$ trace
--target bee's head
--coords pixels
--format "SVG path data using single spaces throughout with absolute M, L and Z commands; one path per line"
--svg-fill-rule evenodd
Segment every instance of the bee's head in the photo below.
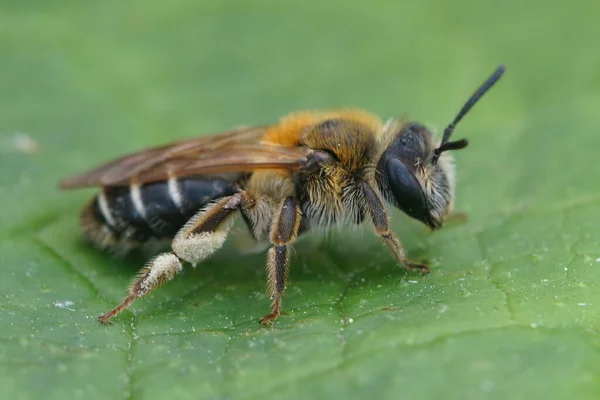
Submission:
M 446 216 L 452 210 L 454 195 L 454 165 L 449 155 L 442 153 L 437 158 L 434 151 L 438 148 L 435 138 L 430 131 L 420 124 L 415 122 L 409 122 L 400 127 L 398 132 L 383 153 L 377 165 L 377 179 L 379 187 L 386 200 L 410 216 L 421 221 L 433 229 L 440 228 Z M 462 149 L 468 143 L 464 140 L 459 142 Z
M 430 131 L 420 124 L 415 122 L 406 123 L 399 127 L 394 123 L 388 127 L 395 130 L 391 141 L 379 159 L 376 170 L 377 183 L 386 200 L 412 217 L 421 221 L 433 229 L 441 227 L 446 217 L 453 208 L 455 182 L 454 177 L 454 165 L 451 157 L 446 151 L 464 149 L 468 144 L 466 139 L 448 141 L 455 126 L 484 93 L 500 78 L 505 69 L 502 64 L 470 98 L 453 121 L 445 130 L 441 141 L 436 140 Z

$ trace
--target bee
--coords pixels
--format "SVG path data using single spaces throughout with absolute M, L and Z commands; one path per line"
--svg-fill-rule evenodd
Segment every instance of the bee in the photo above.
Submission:
M 398 263 L 410 270 L 429 273 L 429 266 L 408 260 L 400 241 L 390 229 L 390 219 L 385 203 L 390 204 L 435 230 L 441 227 L 452 211 L 455 194 L 455 167 L 449 151 L 463 149 L 469 144 L 466 139 L 449 141 L 455 126 L 488 89 L 492 87 L 506 70 L 501 64 L 469 99 L 439 140 L 421 123 L 391 119 L 385 122 L 365 111 L 352 109 L 320 112 L 298 112 L 285 116 L 277 124 L 232 130 L 224 133 L 185 140 L 127 155 L 85 173 L 62 181 L 59 187 L 66 189 L 100 187 L 99 193 L 81 212 L 81 223 L 85 238 L 98 248 L 110 251 L 128 251 L 153 238 L 171 239 L 171 251 L 157 255 L 144 266 L 129 287 L 127 296 L 115 308 L 100 316 L 98 321 L 106 323 L 138 299 L 148 294 L 180 273 L 185 262 L 194 266 L 209 257 L 222 246 L 236 216 L 241 215 L 254 240 L 271 242 L 265 262 L 272 311 L 260 319 L 260 324 L 269 325 L 279 316 L 288 274 L 291 247 L 298 236 L 314 227 L 330 228 L 336 225 L 369 223 Z

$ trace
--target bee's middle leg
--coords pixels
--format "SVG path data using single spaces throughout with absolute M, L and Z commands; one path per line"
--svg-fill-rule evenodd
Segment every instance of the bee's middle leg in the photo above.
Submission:
M 261 325 L 269 325 L 280 315 L 281 309 L 281 299 L 285 289 L 289 265 L 289 254 L 291 247 L 297 236 L 300 227 L 301 217 L 301 212 L 299 202 L 293 197 L 287 197 L 280 205 L 274 217 L 270 235 L 270 240 L 273 245 L 269 251 L 267 257 L 268 290 L 272 301 L 272 311 L 260 320 Z
M 226 197 L 192 217 L 177 234 L 172 243 L 173 252 L 163 253 L 152 259 L 140 272 L 128 289 L 128 296 L 115 308 L 99 317 L 100 322 L 105 323 L 129 306 L 133 301 L 146 295 L 156 288 L 175 277 L 182 269 L 182 262 L 187 261 L 194 266 L 211 255 L 222 246 L 231 227 L 233 214 L 241 208 L 250 208 L 254 206 L 255 199 L 247 193 L 242 191 L 231 196 Z
M 398 262 L 410 270 L 417 270 L 425 274 L 429 273 L 431 269 L 426 265 L 412 262 L 406 257 L 404 249 L 400 241 L 393 232 L 389 229 L 389 218 L 386 210 L 382 202 L 377 194 L 368 184 L 363 183 L 363 193 L 367 209 L 371 217 L 374 227 L 375 232 L 381 237 Z

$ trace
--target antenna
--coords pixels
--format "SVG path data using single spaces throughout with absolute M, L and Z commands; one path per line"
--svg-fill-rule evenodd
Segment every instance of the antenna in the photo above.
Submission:
M 436 164 L 442 152 L 450 150 L 456 150 L 464 148 L 469 144 L 466 138 L 451 142 L 448 141 L 456 126 L 461 120 L 479 100 L 499 79 L 505 71 L 505 65 L 501 64 L 494 72 L 477 90 L 466 102 L 453 121 L 444 131 L 441 143 L 433 152 L 432 165 Z

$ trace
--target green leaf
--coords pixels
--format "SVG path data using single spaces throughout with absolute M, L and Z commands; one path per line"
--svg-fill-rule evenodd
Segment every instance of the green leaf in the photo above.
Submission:
M 600 189 L 597 151 L 600 147 L 600 99 L 599 2 L 481 2 L 473 0 L 454 2 L 298 2 L 254 1 L 97 2 L 47 1 L 5 2 L 0 5 L 0 271 L 0 397 L 8 399 L 320 398 L 595 399 L 600 395 Z M 213 259 L 182 275 L 120 315 L 112 326 L 99 326 L 96 317 L 120 301 L 130 280 L 146 259 L 141 255 L 118 259 L 94 250 L 80 241 L 77 212 L 94 192 L 58 192 L 55 184 L 61 178 L 127 152 L 184 137 L 246 125 L 268 123 L 293 110 L 358 106 L 388 117 L 404 113 L 442 130 L 466 98 L 501 61 L 507 64 L 507 74 L 460 124 L 454 136 L 470 138 L 470 148 L 456 153 L 458 169 L 457 209 L 470 215 L 467 223 L 453 223 L 434 234 L 395 211 L 394 228 L 412 258 L 429 260 L 434 268 L 430 276 L 409 275 L 396 265 L 378 240 L 367 232 L 336 232 L 326 239 L 306 238 L 298 244 L 284 305 L 288 313 L 268 329 L 256 323 L 270 308 L 265 292 L 264 254 L 238 256 L 230 242 Z

